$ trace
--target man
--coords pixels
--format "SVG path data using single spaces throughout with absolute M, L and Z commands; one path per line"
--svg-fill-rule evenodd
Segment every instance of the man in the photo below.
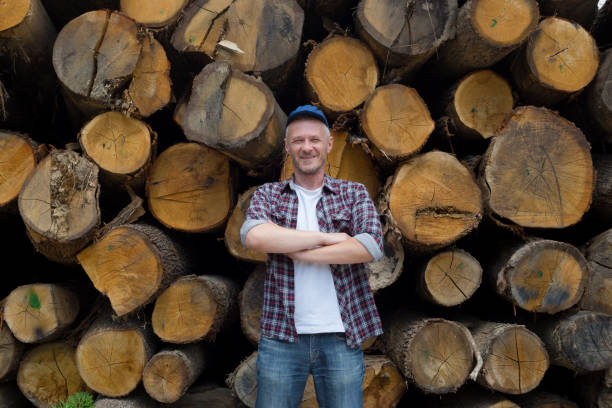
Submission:
M 314 106 L 306 105 L 298 108 L 287 117 L 285 148 L 293 163 L 294 173 L 291 180 L 261 185 L 253 195 L 241 232 L 243 242 L 250 248 L 268 253 L 257 370 L 258 389 L 256 408 L 299 407 L 308 375 L 312 373 L 320 408 L 362 408 L 363 354 L 359 346 L 366 338 L 382 334 L 381 324 L 363 263 L 382 258 L 382 242 L 380 221 L 365 187 L 360 184 L 332 178 L 325 174 L 325 160 L 333 145 L 326 116 Z

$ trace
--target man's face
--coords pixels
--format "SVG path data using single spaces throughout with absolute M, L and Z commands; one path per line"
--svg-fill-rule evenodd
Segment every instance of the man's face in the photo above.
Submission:
M 332 138 L 327 136 L 325 129 L 325 125 L 320 121 L 313 119 L 298 119 L 291 123 L 288 128 L 288 132 L 285 141 L 285 148 L 287 152 L 291 157 L 294 169 L 298 173 L 308 175 L 315 174 L 320 171 L 324 171 L 324 166 L 326 158 L 332 147 Z

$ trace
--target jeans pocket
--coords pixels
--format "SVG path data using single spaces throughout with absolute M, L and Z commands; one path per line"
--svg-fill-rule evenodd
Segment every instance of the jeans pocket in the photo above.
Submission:
M 346 341 L 346 337 L 345 333 L 337 332 L 335 334 L 334 332 L 334 337 L 335 337 L 340 340 L 345 341 Z

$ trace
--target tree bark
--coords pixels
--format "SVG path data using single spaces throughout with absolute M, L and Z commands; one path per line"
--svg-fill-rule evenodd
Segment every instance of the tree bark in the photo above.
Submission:
M 612 315 L 612 304 L 610 300 L 612 297 L 612 228 L 593 238 L 588 242 L 583 252 L 586 258 L 588 265 L 588 277 L 584 295 L 580 303 L 581 309 Z
M 26 180 L 19 195 L 18 202 L 20 213 L 31 241 L 36 249 L 51 260 L 66 264 L 76 264 L 75 254 L 91 241 L 100 223 L 98 166 L 73 151 L 54 150 L 44 159 L 39 164 Z
M 149 209 L 153 216 L 165 226 L 175 230 L 187 232 L 202 232 L 214 230 L 223 226 L 231 210 L 234 198 L 233 187 L 234 179 L 229 159 L 218 152 L 198 143 L 179 143 L 168 148 L 156 158 L 147 178 L 146 192 Z
M 150 303 L 178 277 L 187 273 L 188 265 L 180 248 L 161 230 L 153 226 L 141 224 L 128 224 L 113 228 L 97 241 L 78 254 L 77 259 L 98 291 L 108 297 L 115 313 L 120 316 L 133 312 Z
M 539 0 L 539 5 L 542 16 L 556 16 L 568 19 L 576 22 L 582 25 L 586 30 L 590 29 L 598 10 L 598 0 Z
M 599 57 L 596 43 L 589 33 L 584 28 L 565 19 L 554 17 L 550 17 L 541 21 L 520 52 L 516 56 L 511 67 L 514 83 L 521 96 L 522 103 L 536 105 L 552 105 L 564 99 L 588 85 L 595 76 L 599 63 Z
M 484 164 L 484 182 L 488 204 L 493 216 L 508 220 L 523 227 L 548 228 L 564 228 L 578 222 L 589 207 L 595 182 L 590 147 L 580 129 L 554 112 L 544 108 L 526 106 L 515 109 L 504 125 L 496 134 L 483 158 Z
M 242 331 L 246 338 L 255 346 L 259 343 L 261 333 L 260 322 L 263 305 L 264 285 L 266 270 L 265 266 L 259 264 L 251 273 L 245 283 L 239 295 L 238 300 L 240 312 L 240 318 Z
M 0 327 L 0 381 L 6 381 L 14 379 L 18 365 L 24 350 L 24 345 L 16 339 L 6 324 Z M 0 402 L 2 402 L 2 397 L 0 397 Z M 0 406 L 4 406 L 1 403 Z
M 17 383 L 21 391 L 32 404 L 39 408 L 47 408 L 65 400 L 74 393 L 88 391 L 88 387 L 81 378 L 75 362 L 75 349 L 63 342 L 41 344 L 29 350 L 23 358 L 20 364 L 17 376 Z
M 246 212 L 250 204 L 251 199 L 257 186 L 250 188 L 239 196 L 236 204 L 230 216 L 226 226 L 224 237 L 224 242 L 229 253 L 236 258 L 244 261 L 260 263 L 265 263 L 267 259 L 267 254 L 262 252 L 256 251 L 249 248 L 242 244 L 240 233 L 240 229 L 245 219 Z
M 605 140 L 609 143 L 612 142 L 612 49 L 609 49 L 601 54 L 601 62 L 596 76 L 587 89 L 586 94 L 587 109 L 591 118 L 601 130 Z
M 214 340 L 219 331 L 237 317 L 237 297 L 239 289 L 236 283 L 225 277 L 208 275 L 197 276 L 189 275 L 178 279 L 167 289 L 162 293 L 156 301 L 152 316 L 152 322 L 153 330 L 157 336 L 166 342 L 182 344 L 195 342 L 203 339 Z
M 27 136 L 19 133 L 1 130 L 0 133 L 0 210 L 8 212 L 17 212 L 17 201 L 18 195 L 28 175 L 33 172 L 39 159 L 38 149 L 38 145 Z

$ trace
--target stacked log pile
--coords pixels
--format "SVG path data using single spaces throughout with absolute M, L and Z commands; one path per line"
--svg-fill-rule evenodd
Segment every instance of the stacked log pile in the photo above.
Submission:
M 82 390 L 97 395 L 96 407 L 253 406 L 256 393 L 255 363 L 267 255 L 244 248 L 238 234 L 255 187 L 290 177 L 294 168 L 283 152 L 286 115 L 300 104 L 315 103 L 329 116 L 334 144 L 325 164 L 328 175 L 363 183 L 378 207 L 384 231 L 384 258 L 366 266 L 385 330 L 383 337 L 365 341 L 364 407 L 424 406 L 465 407 L 611 406 L 612 390 L 612 54 L 611 0 L 597 11 L 597 1 L 543 0 L 408 0 L 298 0 L 0 0 L 0 222 L 3 240 L 2 315 L 0 333 L 0 405 L 49 407 Z M 314 384 L 309 378 L 301 407 L 317 407 Z

